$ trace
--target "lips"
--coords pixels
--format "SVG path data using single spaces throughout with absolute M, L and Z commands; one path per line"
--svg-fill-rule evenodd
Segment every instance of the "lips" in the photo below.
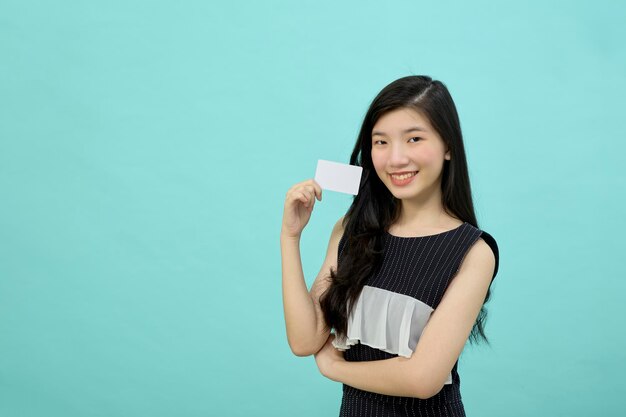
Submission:
M 416 176 L 419 171 L 403 171 L 405 172 L 390 173 L 389 175 L 391 179 L 392 184 L 398 186 L 403 186 L 411 183 Z
M 411 177 L 417 174 L 419 172 L 417 171 L 403 171 L 405 172 L 392 173 L 388 174 L 393 178 L 399 180 L 403 180 Z

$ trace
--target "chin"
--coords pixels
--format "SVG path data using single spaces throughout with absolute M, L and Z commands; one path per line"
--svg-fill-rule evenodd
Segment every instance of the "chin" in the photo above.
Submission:
M 404 199 L 409 199 L 414 197 L 418 194 L 416 191 L 406 190 L 398 190 L 390 189 L 391 194 L 397 199 L 403 200 Z

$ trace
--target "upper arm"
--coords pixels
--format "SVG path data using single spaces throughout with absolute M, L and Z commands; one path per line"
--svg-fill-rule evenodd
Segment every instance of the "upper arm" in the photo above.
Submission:
M 326 256 L 318 274 L 309 291 L 314 304 L 317 318 L 317 331 L 320 341 L 320 348 L 329 336 L 330 330 L 324 319 L 319 300 L 321 296 L 330 285 L 330 269 L 336 270 L 337 266 L 338 248 L 339 242 L 343 234 L 343 216 L 336 223 L 333 228 L 327 249 Z
M 424 329 L 413 354 L 408 360 L 413 368 L 416 383 L 423 398 L 428 398 L 438 393 L 442 388 L 446 379 L 458 358 L 468 338 L 482 306 L 493 277 L 496 259 L 491 247 L 480 237 L 468 251 L 457 273 L 450 283 L 437 307 L 433 312 Z

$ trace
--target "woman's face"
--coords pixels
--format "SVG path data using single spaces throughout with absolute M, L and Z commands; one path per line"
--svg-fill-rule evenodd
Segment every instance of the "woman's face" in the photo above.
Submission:
M 395 197 L 399 199 L 424 199 L 434 191 L 440 190 L 444 159 L 450 159 L 450 155 L 443 141 L 431 126 L 427 118 L 410 108 L 401 108 L 389 112 L 379 118 L 372 130 L 372 146 L 371 155 L 374 167 L 380 179 Z

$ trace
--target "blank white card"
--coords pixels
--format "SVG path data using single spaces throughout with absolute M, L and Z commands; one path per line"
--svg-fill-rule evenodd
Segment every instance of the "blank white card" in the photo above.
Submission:
M 324 189 L 355 195 L 358 194 L 362 173 L 362 167 L 341 163 L 324 160 L 318 160 L 315 176 L 315 181 Z

